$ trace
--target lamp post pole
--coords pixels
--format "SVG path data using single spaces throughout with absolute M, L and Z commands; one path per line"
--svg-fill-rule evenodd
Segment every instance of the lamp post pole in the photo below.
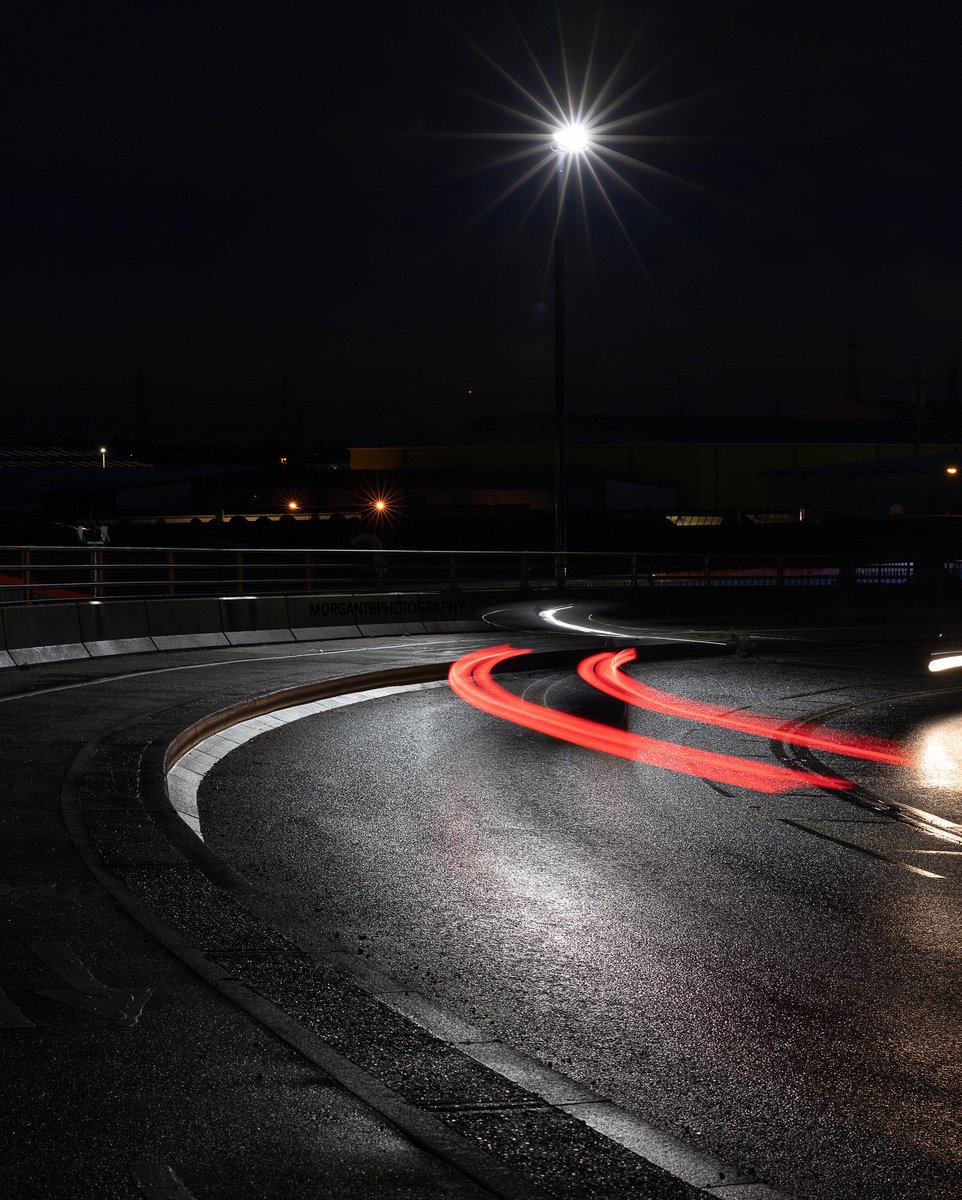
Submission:
M 567 529 L 565 361 L 564 217 L 564 189 L 567 154 L 561 153 L 557 176 L 557 203 L 556 224 L 553 253 L 554 265 L 554 470 L 555 495 L 554 516 L 555 550 L 557 554 L 556 575 L 559 585 L 563 583 L 565 573 L 564 562 Z
M 572 161 L 591 149 L 590 128 L 579 119 L 573 119 L 554 131 L 551 147 L 559 156 L 557 176 L 556 220 L 553 251 L 554 281 L 554 418 L 555 440 L 554 466 L 555 484 L 555 529 L 556 581 L 559 587 L 564 586 L 566 571 L 567 529 L 566 438 L 565 369 L 565 278 L 564 253 L 565 199 L 567 177 Z

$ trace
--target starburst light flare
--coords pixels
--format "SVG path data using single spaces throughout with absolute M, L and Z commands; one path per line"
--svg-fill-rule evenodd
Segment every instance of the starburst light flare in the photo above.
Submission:
M 563 205 L 579 208 L 583 226 L 590 240 L 589 207 L 595 207 L 613 224 L 649 282 L 653 283 L 617 197 L 629 198 L 663 227 L 676 228 L 660 204 L 665 186 L 676 187 L 731 204 L 727 198 L 643 157 L 644 148 L 705 139 L 655 130 L 667 114 L 727 89 L 727 84 L 638 106 L 638 100 L 674 55 L 638 69 L 637 58 L 644 51 L 642 27 L 625 40 L 617 60 L 603 64 L 602 43 L 612 41 L 603 31 L 600 5 L 592 35 L 578 37 L 559 23 L 557 60 L 553 69 L 536 49 L 514 18 L 510 18 L 527 63 L 508 66 L 453 23 L 449 23 L 508 90 L 498 97 L 455 85 L 462 94 L 499 114 L 502 128 L 429 134 L 446 139 L 501 143 L 506 149 L 462 171 L 465 176 L 494 171 L 503 172 L 500 188 L 444 242 L 449 245 L 507 201 L 527 193 L 523 215 L 513 221 L 513 234 L 520 233 L 557 178 Z
M 552 147 L 557 153 L 565 155 L 574 155 L 586 152 L 591 147 L 591 130 L 586 124 L 580 121 L 568 122 L 556 129 L 552 141 Z

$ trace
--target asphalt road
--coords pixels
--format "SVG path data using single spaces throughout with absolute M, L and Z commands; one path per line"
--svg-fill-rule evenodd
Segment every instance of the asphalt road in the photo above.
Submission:
M 478 711 L 443 687 L 350 705 L 267 732 L 229 754 L 207 775 L 199 796 L 206 843 L 308 926 L 317 946 L 344 954 L 638 1114 L 793 1196 L 815 1200 L 962 1196 L 962 972 L 962 841 L 941 838 L 927 816 L 962 819 L 962 699 L 953 680 L 925 677 L 916 651 L 838 646 L 737 658 L 652 663 L 629 672 L 654 687 L 719 705 L 897 739 L 910 749 L 912 767 L 870 763 L 623 706 L 595 692 L 564 670 L 513 675 L 505 685 L 527 699 L 644 734 L 762 762 L 818 767 L 856 782 L 848 792 L 804 786 L 773 796 L 571 746 Z

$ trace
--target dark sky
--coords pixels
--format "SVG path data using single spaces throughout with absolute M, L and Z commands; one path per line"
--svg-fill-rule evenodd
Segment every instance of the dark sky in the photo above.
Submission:
M 562 80 L 554 6 L 527 0 L 420 3 L 135 3 L 91 4 L 22 4 L 6 16 L 4 77 L 8 189 L 3 360 L 6 435 L 118 440 L 135 432 L 138 366 L 143 367 L 151 435 L 159 440 L 203 438 L 259 442 L 285 421 L 283 371 L 309 441 L 377 442 L 439 436 L 468 416 L 550 411 L 552 190 L 530 211 L 534 181 L 491 208 L 524 168 L 488 165 L 519 143 L 441 135 L 516 132 L 527 126 L 499 107 L 528 104 L 486 57 L 545 98 L 518 26 L 554 87 Z M 572 407 L 587 412 L 819 412 L 845 402 L 849 330 L 858 329 L 860 390 L 866 401 L 907 401 L 917 360 L 933 400 L 945 396 L 950 361 L 962 342 L 962 184 L 958 58 L 962 22 L 946 4 L 675 1 L 660 7 L 609 0 L 602 12 L 593 80 L 607 75 L 641 28 L 612 93 L 642 83 L 615 115 L 652 112 L 624 130 L 665 139 L 621 148 L 668 174 L 624 169 L 634 192 L 607 179 L 623 233 L 597 191 L 567 209 L 569 370 Z M 559 11 L 575 79 L 580 77 L 598 6 L 565 0 Z

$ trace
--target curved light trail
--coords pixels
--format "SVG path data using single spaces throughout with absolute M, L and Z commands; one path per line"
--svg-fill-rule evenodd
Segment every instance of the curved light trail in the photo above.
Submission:
M 574 608 L 571 603 L 537 611 L 538 617 L 545 622 L 566 631 L 585 633 L 601 636 L 629 639 L 637 639 L 643 637 L 648 640 L 725 646 L 725 641 L 714 641 L 705 638 L 675 637 L 650 633 L 646 631 L 630 630 L 622 630 L 598 625 L 580 624 L 560 618 L 558 613 Z M 589 614 L 587 620 L 591 621 L 594 614 Z
M 585 681 L 612 697 L 648 710 L 847 756 L 907 767 L 911 762 L 896 743 L 863 735 L 849 734 L 802 723 L 789 724 L 782 720 L 747 711 L 730 711 L 713 704 L 694 701 L 655 689 L 624 674 L 619 668 L 636 658 L 635 648 L 630 648 L 617 652 L 603 652 L 584 659 L 578 666 L 578 674 Z
M 451 688 L 461 699 L 490 714 L 570 743 L 663 769 L 772 794 L 782 793 L 802 786 L 842 789 L 852 787 L 851 781 L 691 748 L 634 734 L 581 717 L 544 708 L 516 696 L 500 686 L 492 677 L 493 668 L 506 660 L 527 654 L 532 651 L 504 646 L 477 650 L 451 664 L 448 677 Z

